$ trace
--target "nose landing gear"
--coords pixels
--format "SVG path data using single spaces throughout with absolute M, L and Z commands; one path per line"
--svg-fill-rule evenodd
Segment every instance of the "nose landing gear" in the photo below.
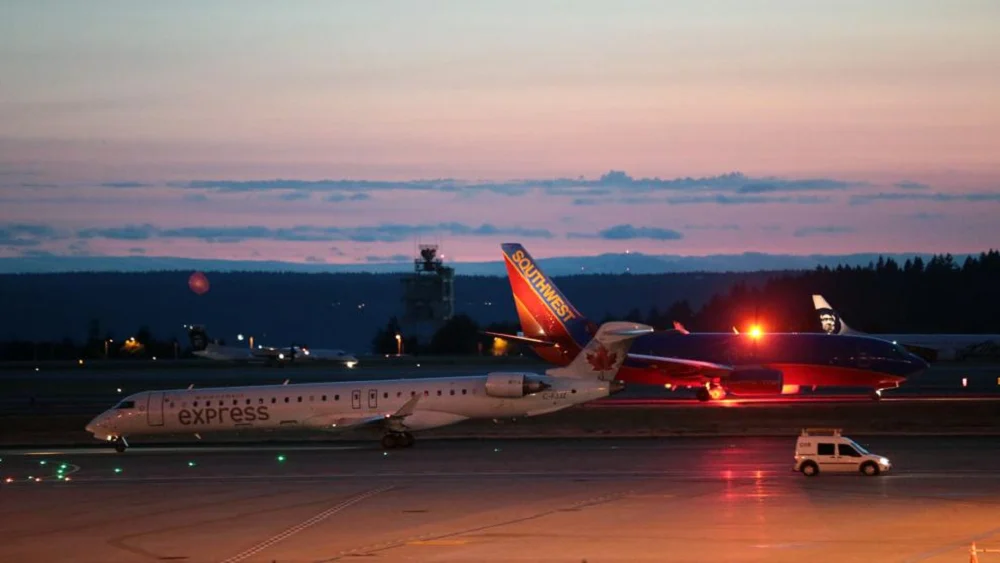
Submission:
M 128 448 L 128 444 L 123 436 L 118 436 L 120 437 L 115 438 L 113 442 L 115 450 L 119 453 L 123 453 Z

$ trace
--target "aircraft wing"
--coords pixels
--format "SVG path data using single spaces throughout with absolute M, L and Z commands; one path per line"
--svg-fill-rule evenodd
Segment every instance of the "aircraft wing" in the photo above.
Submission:
M 519 336 L 502 333 L 498 333 L 487 331 L 480 331 L 481 333 L 506 340 L 528 344 L 539 346 L 551 347 L 556 346 L 556 342 L 544 340 L 523 336 Z
M 394 413 L 387 414 L 379 413 L 362 417 L 348 417 L 337 415 L 315 417 L 306 421 L 306 425 L 328 431 L 335 431 L 359 428 L 367 426 L 376 426 L 383 425 L 390 429 L 397 431 L 405 429 L 404 419 L 414 413 L 416 405 L 422 395 L 415 395 Z
M 649 367 L 661 367 L 670 372 L 690 372 L 692 377 L 713 375 L 724 376 L 735 370 L 732 366 L 699 360 L 662 356 L 635 354 L 630 354 L 626 357 L 630 360 L 637 361 L 645 364 Z

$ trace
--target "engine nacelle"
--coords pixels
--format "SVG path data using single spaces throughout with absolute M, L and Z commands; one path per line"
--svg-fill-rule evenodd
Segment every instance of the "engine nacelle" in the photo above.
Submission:
M 537 376 L 533 377 L 522 373 L 492 373 L 487 376 L 486 385 L 486 394 L 492 397 L 505 398 L 519 398 L 534 393 L 540 392 L 551 387 L 551 385 L 540 380 Z
M 746 369 L 734 371 L 731 375 L 724 380 L 724 385 L 728 393 L 740 396 L 763 396 L 778 395 L 782 393 L 783 385 L 783 377 L 781 371 L 762 368 L 758 369 Z

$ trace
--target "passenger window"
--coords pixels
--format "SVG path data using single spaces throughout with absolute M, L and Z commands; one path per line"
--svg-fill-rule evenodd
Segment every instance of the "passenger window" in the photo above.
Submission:
M 271 401 L 272 404 L 276 403 L 276 399 L 277 398 L 273 397 L 272 396 Z
M 327 397 L 326 395 L 322 395 L 321 397 L 321 401 L 325 402 L 327 401 Z
M 234 406 L 238 405 L 238 400 L 236 399 L 234 399 L 232 405 L 233 403 L 233 407 Z M 248 401 L 249 403 L 249 400 Z
M 245 402 L 247 406 L 251 404 L 251 399 L 247 398 Z
M 571 388 L 571 393 L 574 394 L 578 391 L 574 388 L 572 390 Z
M 450 395 L 454 396 L 455 394 L 455 390 L 453 389 L 451 390 L 450 391 Z
M 193 404 L 194 407 L 197 407 L 198 405 L 198 401 L 194 401 Z
M 285 403 L 287 403 L 291 400 L 290 399 L 289 397 L 285 397 L 284 400 Z
M 831 456 L 835 455 L 835 451 L 834 444 L 830 443 L 817 443 L 817 455 Z
M 334 397 L 335 402 L 336 401 L 339 401 L 339 394 L 336 394 Z
M 838 448 L 840 456 L 858 457 L 862 455 L 851 446 L 846 444 L 838 444 Z
M 442 395 L 442 391 L 440 390 L 438 390 L 437 393 L 438 396 L 441 396 Z
M 301 403 L 302 401 L 302 397 L 300 396 L 298 397 L 297 398 L 297 402 Z
M 259 404 L 264 404 L 264 398 L 262 397 L 261 396 L 258 400 Z
M 388 398 L 388 392 L 386 392 L 383 394 L 383 398 L 386 399 Z
M 462 389 L 462 395 L 466 395 L 467 394 L 467 390 L 466 389 Z

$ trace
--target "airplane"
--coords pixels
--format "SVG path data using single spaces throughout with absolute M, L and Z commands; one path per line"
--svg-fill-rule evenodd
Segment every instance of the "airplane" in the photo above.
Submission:
M 286 363 L 293 362 L 331 361 L 342 362 L 347 368 L 354 368 L 358 362 L 356 357 L 342 350 L 332 349 L 313 349 L 294 345 L 284 348 L 278 348 L 259 345 L 255 348 L 238 346 L 224 346 L 211 341 L 203 325 L 184 325 L 188 329 L 189 339 L 194 355 L 212 360 L 233 361 L 262 362 L 268 365 L 277 365 L 282 366 Z
M 296 384 L 145 391 L 130 395 L 89 422 L 84 429 L 98 439 L 113 444 L 117 452 L 124 452 L 128 446 L 126 437 L 162 434 L 196 434 L 217 431 L 305 429 L 332 432 L 355 429 L 380 431 L 382 448 L 409 447 L 415 442 L 411 432 L 453 424 L 468 419 L 503 419 L 543 415 L 614 394 L 624 389 L 624 385 L 615 379 L 635 338 L 654 331 L 652 327 L 635 323 L 613 322 L 602 325 L 580 354 L 565 366 L 551 368 L 544 373 L 496 372 L 473 376 Z
M 638 337 L 619 376 L 622 380 L 633 383 L 664 385 L 669 388 L 696 388 L 699 401 L 719 400 L 729 394 L 748 397 L 799 393 L 802 387 L 871 387 L 873 400 L 879 400 L 883 390 L 897 387 L 909 377 L 923 372 L 929 366 L 923 359 L 890 342 L 864 336 L 845 336 L 834 339 L 820 333 L 690 333 L 681 327 Z M 529 345 L 545 361 L 559 365 L 573 361 L 596 326 L 573 306 L 521 244 L 505 243 L 501 247 L 523 336 L 486 332 L 492 336 Z
M 852 329 L 822 295 L 814 294 L 812 298 L 822 328 L 827 334 L 850 335 L 864 335 L 899 343 L 910 351 L 929 361 L 942 360 L 961 360 L 972 355 L 996 353 L 1000 350 L 1000 334 L 880 334 L 866 333 Z

